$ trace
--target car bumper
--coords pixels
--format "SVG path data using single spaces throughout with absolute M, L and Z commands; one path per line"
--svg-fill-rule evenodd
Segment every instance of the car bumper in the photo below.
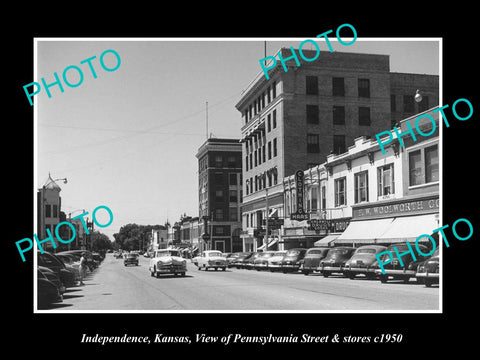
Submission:
M 300 267 L 300 265 L 292 264 L 282 264 L 281 267 L 283 270 L 298 270 Z
M 375 269 L 375 274 L 381 276 L 381 275 L 392 276 L 415 276 L 415 271 L 413 270 L 408 270 L 400 269 L 396 270 L 390 269 L 385 269 L 385 273 L 381 272 L 383 271 L 379 269 Z
M 343 270 L 344 272 L 362 274 L 371 273 L 375 273 L 375 269 L 374 268 L 360 267 L 353 267 L 349 268 L 344 268 Z
M 416 276 L 418 278 L 424 278 L 435 279 L 439 279 L 439 273 L 431 273 L 425 272 L 427 273 L 416 273 L 415 277 Z
M 334 272 L 343 272 L 344 270 L 344 268 L 340 266 L 322 266 L 316 269 L 321 272 L 323 271 Z
M 161 268 L 155 270 L 155 273 L 161 274 L 178 273 L 184 273 L 187 271 L 186 268 L 180 269 L 182 268 Z

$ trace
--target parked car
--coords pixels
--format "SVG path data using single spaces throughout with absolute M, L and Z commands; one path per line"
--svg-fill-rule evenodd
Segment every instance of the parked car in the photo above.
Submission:
M 43 266 L 48 268 L 54 271 L 59 277 L 63 284 L 67 288 L 72 287 L 76 285 L 75 274 L 72 270 L 68 270 L 63 262 L 53 254 L 49 252 L 45 252 L 42 254 L 39 250 L 37 253 L 38 266 Z
M 275 251 L 265 251 L 261 253 L 254 259 L 253 267 L 258 271 L 262 270 L 263 269 L 268 269 L 268 259 L 272 257 L 275 253 Z
M 347 247 L 342 246 L 336 247 L 330 249 L 327 254 L 325 258 L 321 260 L 318 269 L 324 277 L 327 277 L 333 273 L 339 273 L 343 274 L 343 269 L 347 260 L 352 256 L 356 249 L 352 247 Z
M 198 257 L 197 262 L 198 270 L 203 269 L 206 271 L 210 268 L 214 268 L 216 270 L 221 269 L 225 271 L 227 267 L 227 262 L 225 258 L 220 251 L 216 250 L 207 250 L 202 252 L 200 256 Z
M 275 251 L 273 255 L 269 258 L 267 259 L 268 265 L 267 264 L 268 268 L 271 272 L 281 269 L 282 263 L 282 261 L 284 257 L 287 252 L 286 250 L 282 250 L 278 251 Z
M 75 275 L 75 281 L 80 281 L 80 269 L 79 271 L 80 263 L 80 257 L 77 258 L 75 255 L 70 254 L 66 254 L 62 252 L 54 254 L 65 264 L 66 268 L 73 271 Z
M 57 286 L 53 283 L 38 269 L 37 272 L 37 304 L 38 308 L 43 308 L 50 304 L 63 301 L 63 297 L 60 292 Z
M 281 269 L 283 273 L 291 272 L 295 272 L 299 270 L 301 263 L 301 261 L 304 257 L 306 253 L 307 249 L 303 248 L 294 248 L 288 250 L 282 260 L 281 265 Z
M 240 255 L 244 253 L 241 252 L 235 252 L 237 253 L 232 253 L 230 254 L 226 257 L 227 265 L 228 268 L 232 267 L 233 263 L 237 260 Z
M 139 266 L 139 261 L 138 256 L 136 253 L 129 253 L 131 254 L 127 254 L 127 255 L 124 259 L 124 266 L 133 265 Z
M 345 266 L 343 270 L 343 274 L 351 279 L 354 279 L 356 275 L 362 274 L 369 278 L 373 278 L 376 276 L 375 271 L 375 265 L 378 265 L 376 255 L 388 249 L 384 246 L 378 245 L 366 245 L 358 248 L 357 249 L 349 260 L 345 264 Z
M 244 268 L 243 267 L 244 261 L 246 260 L 254 254 L 253 252 L 242 252 L 244 253 L 240 253 L 236 259 L 229 265 L 238 269 Z
M 56 273 L 52 270 L 48 268 L 41 266 L 37 266 L 37 275 L 38 277 L 38 272 L 41 272 L 45 278 L 46 278 L 51 282 L 56 285 L 58 289 L 60 294 L 64 293 L 66 289 L 65 287 Z
M 181 257 L 180 251 L 173 249 L 161 249 L 154 252 L 153 258 L 150 259 L 149 266 L 149 270 L 152 277 L 155 276 L 158 278 L 162 274 L 171 274 L 185 276 L 187 269 L 186 264 L 186 260 Z
M 424 261 L 419 263 L 417 269 L 415 276 L 416 276 L 417 282 L 425 284 L 426 287 L 430 287 L 433 284 L 439 284 L 439 264 L 440 260 L 439 255 L 439 249 L 437 248 L 430 258 Z
M 318 267 L 320 262 L 327 254 L 330 248 L 326 247 L 315 247 L 307 250 L 307 251 L 303 260 L 302 271 L 303 275 L 307 275 L 316 271 Z
M 252 255 L 247 258 L 243 260 L 242 268 L 250 270 L 254 268 L 254 261 L 263 253 L 261 252 L 254 252 Z
M 410 278 L 415 277 L 416 271 L 419 263 L 424 261 L 426 257 L 422 257 L 420 254 L 415 255 L 416 260 L 414 260 L 410 252 L 401 257 L 403 265 L 402 266 L 394 248 L 396 247 L 399 254 L 409 251 L 409 249 L 405 242 L 388 245 L 387 250 L 392 254 L 392 259 L 390 262 L 383 265 L 384 270 L 384 274 L 377 262 L 375 273 L 382 283 L 386 283 L 390 278 L 403 280 L 405 283 L 409 283 Z M 416 244 L 422 253 L 429 253 L 428 249 L 424 245 Z M 386 262 L 390 257 L 388 253 L 381 256 L 382 262 Z

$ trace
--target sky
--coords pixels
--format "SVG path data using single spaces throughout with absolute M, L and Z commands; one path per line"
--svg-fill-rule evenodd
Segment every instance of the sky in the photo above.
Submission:
M 206 122 L 208 101 L 208 134 L 218 138 L 240 138 L 241 116 L 235 106 L 241 97 L 242 92 L 261 71 L 259 60 L 265 57 L 264 40 L 268 55 L 273 55 L 282 47 L 297 47 L 304 38 L 288 38 L 279 40 L 275 38 L 188 39 L 184 38 L 100 39 L 36 38 L 35 82 L 53 83 L 55 71 L 61 79 L 65 68 L 72 65 L 79 66 L 83 73 L 83 80 L 78 87 L 68 87 L 62 81 L 64 93 L 56 85 L 50 87 L 51 99 L 43 90 L 34 99 L 36 137 L 35 170 L 36 176 L 34 194 L 46 181 L 50 172 L 53 179 L 67 178 L 66 185 L 59 179 L 62 201 L 61 210 L 74 217 L 88 210 L 90 220 L 93 209 L 102 205 L 109 207 L 113 214 L 113 222 L 107 228 L 96 228 L 113 240 L 113 234 L 129 223 L 151 225 L 177 222 L 182 214 L 198 217 L 198 178 L 196 152 L 207 139 Z M 334 51 L 370 53 L 390 55 L 390 71 L 440 75 L 441 71 L 440 43 L 438 39 L 381 39 L 382 41 L 358 37 L 353 45 L 345 46 L 330 38 Z M 114 50 L 120 55 L 121 63 L 117 70 L 109 72 L 101 68 L 99 57 L 106 50 Z M 105 66 L 112 68 L 118 63 L 112 53 L 105 53 Z M 67 79 L 73 84 L 81 81 L 75 70 L 68 70 Z M 80 62 L 95 56 L 91 62 L 98 78 L 93 77 L 88 65 Z M 106 212 L 98 211 L 99 223 L 108 223 Z M 327 44 L 319 39 L 321 55 L 328 54 Z

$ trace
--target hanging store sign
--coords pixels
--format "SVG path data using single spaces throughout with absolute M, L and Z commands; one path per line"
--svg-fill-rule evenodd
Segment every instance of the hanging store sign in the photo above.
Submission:
M 305 213 L 304 206 L 304 174 L 302 170 L 298 170 L 295 174 L 296 194 L 296 212 L 290 215 L 290 219 L 299 221 L 308 220 L 309 218 L 309 214 Z

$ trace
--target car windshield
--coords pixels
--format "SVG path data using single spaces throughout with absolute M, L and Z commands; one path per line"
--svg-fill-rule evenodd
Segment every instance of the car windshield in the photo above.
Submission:
M 290 250 L 288 251 L 287 251 L 286 255 L 288 256 L 292 256 L 299 255 L 300 253 L 300 251 L 298 250 Z
M 356 254 L 365 253 L 375 254 L 376 252 L 377 251 L 373 248 L 366 248 L 364 249 L 358 249 L 356 252 Z
M 218 251 L 219 252 L 210 252 L 208 256 L 211 257 L 215 257 L 215 256 L 219 257 L 217 256 L 222 256 L 222 253 Z
M 348 254 L 350 250 L 348 249 L 332 249 L 329 253 L 329 255 L 334 255 L 332 254 L 340 255 L 344 255 Z
M 323 249 L 313 249 L 315 250 L 310 250 L 308 251 L 308 255 L 320 255 L 322 254 L 327 250 Z
M 136 258 L 137 256 L 137 254 L 128 254 L 127 257 L 130 258 Z
M 173 250 L 170 250 L 166 251 L 157 251 L 156 253 L 156 257 L 176 256 L 180 256 L 178 251 Z

